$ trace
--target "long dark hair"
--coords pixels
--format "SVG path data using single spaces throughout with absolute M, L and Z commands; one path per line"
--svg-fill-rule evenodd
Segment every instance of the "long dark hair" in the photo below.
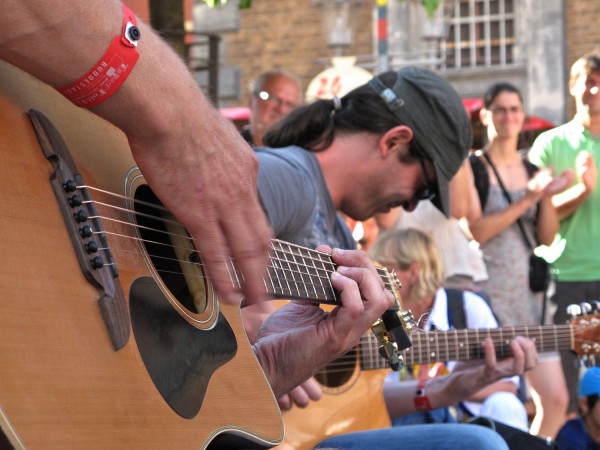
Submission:
M 394 127 L 403 123 L 386 107 L 378 94 L 369 86 L 365 84 L 353 90 L 341 98 L 341 107 L 336 108 L 335 100 L 317 100 L 312 103 L 296 109 L 287 115 L 269 130 L 264 137 L 264 143 L 268 146 L 277 148 L 295 145 L 315 152 L 323 150 L 331 145 L 336 133 L 372 132 L 382 134 Z M 387 72 L 378 76 L 385 85 L 389 87 L 393 86 L 397 78 L 396 72 Z
M 523 98 L 521 93 L 517 87 L 510 83 L 506 82 L 499 82 L 491 85 L 487 90 L 483 97 L 484 107 L 488 110 L 498 95 L 504 92 L 515 93 L 519 98 L 522 105 L 523 103 Z

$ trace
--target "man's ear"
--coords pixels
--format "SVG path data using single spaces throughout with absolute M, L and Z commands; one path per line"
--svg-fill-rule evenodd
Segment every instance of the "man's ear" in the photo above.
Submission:
M 399 125 L 387 131 L 379 140 L 379 149 L 381 154 L 385 159 L 389 154 L 397 153 L 408 150 L 409 143 L 413 138 L 413 132 L 410 127 L 403 125 Z
M 588 398 L 586 397 L 580 397 L 578 400 L 579 405 L 579 409 L 581 410 L 583 414 L 587 414 L 589 411 Z

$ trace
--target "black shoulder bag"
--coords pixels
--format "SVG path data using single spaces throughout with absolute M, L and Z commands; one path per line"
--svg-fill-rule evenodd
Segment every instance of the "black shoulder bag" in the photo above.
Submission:
M 550 265 L 546 260 L 538 256 L 533 252 L 534 248 L 525 230 L 520 218 L 516 220 L 527 247 L 530 249 L 529 285 L 532 292 L 545 292 L 548 286 L 550 279 Z M 500 177 L 498 172 L 487 153 L 483 151 L 483 155 L 492 169 L 497 179 L 499 185 L 502 190 L 505 197 L 509 204 L 513 202 Z

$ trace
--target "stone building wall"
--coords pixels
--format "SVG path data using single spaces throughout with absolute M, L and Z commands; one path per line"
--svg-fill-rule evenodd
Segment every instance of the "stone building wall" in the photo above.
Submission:
M 282 68 L 293 71 L 301 80 L 304 91 L 312 79 L 329 65 L 328 58 L 334 56 L 334 50 L 328 47 L 322 19 L 324 8 L 317 6 L 313 0 L 254 0 L 250 9 L 240 11 L 240 32 L 225 35 L 222 44 L 225 63 L 230 66 L 239 66 L 242 99 L 229 103 L 243 105 L 247 103 L 247 86 L 260 72 L 274 68 Z M 373 2 L 369 0 L 352 3 L 350 21 L 353 31 L 353 41 L 352 46 L 344 50 L 344 55 L 369 55 L 373 53 L 373 35 L 372 12 Z

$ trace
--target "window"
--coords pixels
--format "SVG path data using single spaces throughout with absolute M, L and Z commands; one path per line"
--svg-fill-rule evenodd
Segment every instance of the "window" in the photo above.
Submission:
M 446 24 L 448 31 L 445 45 L 446 67 L 450 69 L 457 69 L 471 67 L 487 67 L 512 65 L 515 61 L 515 51 L 516 41 L 515 6 L 516 0 L 446 0 L 444 14 Z

